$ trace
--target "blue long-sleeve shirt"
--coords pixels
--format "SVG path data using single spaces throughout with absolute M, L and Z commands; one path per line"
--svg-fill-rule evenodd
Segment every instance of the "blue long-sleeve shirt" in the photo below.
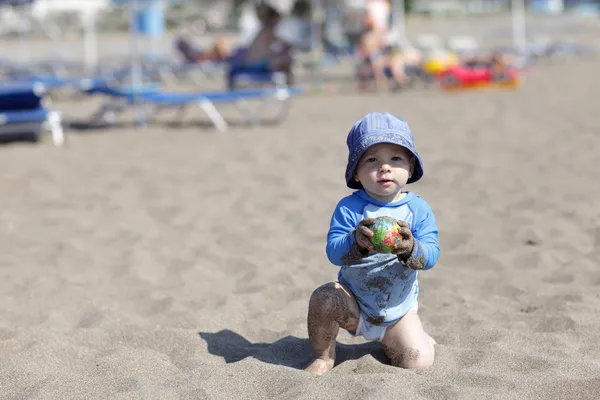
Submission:
M 416 305 L 419 290 L 417 270 L 410 269 L 393 254 L 369 253 L 362 258 L 348 257 L 354 249 L 355 241 L 354 231 L 362 219 L 388 216 L 408 223 L 416 243 L 411 258 L 421 260 L 423 270 L 433 268 L 439 257 L 438 230 L 433 212 L 428 204 L 415 193 L 409 192 L 398 202 L 386 203 L 373 199 L 362 189 L 340 200 L 333 214 L 327 238 L 326 252 L 330 261 L 341 268 L 338 274 L 338 280 L 349 288 L 355 296 L 361 310 L 369 322 L 379 325 L 388 325 L 398 320 Z

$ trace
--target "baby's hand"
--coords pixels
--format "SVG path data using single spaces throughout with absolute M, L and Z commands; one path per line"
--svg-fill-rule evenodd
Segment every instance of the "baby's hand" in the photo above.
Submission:
M 375 220 L 371 218 L 366 218 L 361 221 L 357 227 L 354 232 L 356 241 L 356 243 L 361 250 L 373 251 L 373 246 L 371 242 L 371 237 L 373 236 L 373 232 L 368 228 L 375 223 Z
M 414 238 L 407 222 L 398 220 L 398 224 L 400 227 L 400 233 L 403 240 L 396 242 L 394 251 L 392 252 L 403 260 L 408 259 L 413 250 L 414 246 Z

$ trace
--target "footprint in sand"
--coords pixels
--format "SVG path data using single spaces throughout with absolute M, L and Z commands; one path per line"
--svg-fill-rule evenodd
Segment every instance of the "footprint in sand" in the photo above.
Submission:
M 578 293 L 570 293 L 568 294 L 559 294 L 555 295 L 547 296 L 544 302 L 545 306 L 551 309 L 559 310 L 564 308 L 565 305 L 569 303 L 583 303 L 583 296 Z
M 521 252 L 515 256 L 514 265 L 520 269 L 532 269 L 536 268 L 540 265 L 541 257 L 540 252 L 536 250 L 529 251 L 525 251 Z
M 543 281 L 549 283 L 563 284 L 567 284 L 572 283 L 575 279 L 575 275 L 570 273 L 563 274 L 559 273 L 556 273 L 544 279 Z
M 278 174 L 278 171 L 274 171 L 273 173 L 269 173 L 267 174 L 263 173 L 257 174 L 254 177 L 259 185 L 265 187 L 282 188 L 287 185 L 287 179 L 284 175 L 283 177 Z
M 252 282 L 256 277 L 257 276 L 256 269 L 252 269 L 248 271 L 244 270 L 245 273 L 240 277 L 236 280 L 236 284 L 243 285 L 243 284 Z
M 148 316 L 163 315 L 168 313 L 172 308 L 174 303 L 174 299 L 169 296 L 159 299 L 151 299 L 147 298 L 138 305 L 139 314 L 143 316 Z
M 517 356 L 512 353 L 509 357 L 508 354 L 505 358 L 505 367 L 512 371 L 519 372 L 527 373 L 531 373 L 535 371 L 545 371 L 553 368 L 555 364 L 544 359 L 538 357 L 526 355 L 524 356 Z
M 497 375 L 493 375 L 482 372 L 459 371 L 455 377 L 453 378 L 453 382 L 463 387 L 484 387 L 487 389 L 495 388 L 502 389 L 506 388 L 508 384 L 507 381 L 501 378 Z
M 290 273 L 286 272 L 281 272 L 281 273 L 274 275 L 270 280 L 270 281 L 275 283 L 278 284 L 276 285 L 293 287 L 295 281 Z
M 420 392 L 425 398 L 434 399 L 443 399 L 447 400 L 454 399 L 460 399 L 460 391 L 457 385 L 456 389 L 451 387 L 447 385 L 433 385 L 426 388 Z
M 593 249 L 592 253 L 597 255 L 600 254 L 600 226 L 596 226 L 594 233 Z
M 460 267 L 476 269 L 478 271 L 497 271 L 506 268 L 498 261 L 485 254 L 465 253 L 452 253 L 444 257 L 444 264 L 448 266 L 460 266 Z
M 549 333 L 564 332 L 573 331 L 576 327 L 576 323 L 573 319 L 568 316 L 563 314 L 563 315 L 550 316 L 544 317 L 534 322 L 534 331 L 541 333 Z
M 193 269 L 196 264 L 196 260 L 192 259 L 193 260 L 178 259 L 174 259 L 169 261 L 167 268 L 168 270 L 167 275 L 171 281 L 174 281 L 179 284 L 183 282 L 183 277 L 185 273 Z
M 150 206 L 146 209 L 151 218 L 163 225 L 167 225 L 171 224 L 176 217 L 181 213 L 181 207 L 177 206 Z
M 265 289 L 265 285 L 264 284 L 262 285 L 257 284 L 253 285 L 236 285 L 236 289 L 232 292 L 235 294 L 252 294 L 260 292 Z
M 470 241 L 472 237 L 472 233 L 465 233 L 455 232 L 451 235 L 442 235 L 440 242 L 441 247 L 450 251 L 454 252 L 458 252 L 462 249 L 467 248 Z
M 0 328 L 0 341 L 8 340 L 11 339 L 16 336 L 16 332 L 14 331 L 9 330 L 5 328 Z
M 223 261 L 225 262 L 223 264 L 224 269 L 228 274 L 237 275 L 242 274 L 242 278 L 238 278 L 238 281 L 242 279 L 243 277 L 254 278 L 258 269 L 257 265 L 251 262 L 244 258 L 234 257 L 230 257 Z
M 456 356 L 456 360 L 459 366 L 463 368 L 468 368 L 481 363 L 486 357 L 487 352 L 482 350 L 469 349 L 464 351 L 465 352 L 460 353 Z
M 85 311 L 79 322 L 77 325 L 78 328 L 86 329 L 91 328 L 99 324 L 102 319 L 103 319 L 103 315 L 100 311 L 96 309 L 91 309 L 93 310 Z

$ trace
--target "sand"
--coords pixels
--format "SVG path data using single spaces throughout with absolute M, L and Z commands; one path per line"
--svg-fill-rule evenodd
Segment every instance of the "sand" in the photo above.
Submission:
M 600 189 L 597 182 L 600 161 L 598 60 L 539 67 L 528 76 L 524 86 L 516 92 L 489 91 L 446 95 L 437 92 L 299 97 L 283 125 L 250 129 L 235 127 L 225 134 L 195 122 L 205 117 L 191 112 L 182 128 L 159 123 L 138 132 L 130 126 L 81 134 L 71 131 L 68 149 L 55 149 L 50 142 L 9 144 L 0 147 L 0 299 L 0 399 L 391 399 L 596 399 L 600 390 L 600 269 Z M 369 111 L 391 111 L 408 119 L 425 164 L 425 178 L 409 188 L 428 200 L 437 217 L 442 255 L 435 269 L 421 273 L 420 314 L 426 330 L 438 341 L 436 361 L 430 370 L 403 370 L 390 366 L 380 345 L 340 333 L 336 368 L 318 379 L 302 371 L 312 356 L 305 326 L 308 300 L 315 287 L 335 279 L 338 270 L 325 258 L 325 237 L 334 204 L 351 191 L 344 186 L 345 136 L 354 121 Z M 68 118 L 80 118 L 93 109 L 91 102 L 57 102 Z

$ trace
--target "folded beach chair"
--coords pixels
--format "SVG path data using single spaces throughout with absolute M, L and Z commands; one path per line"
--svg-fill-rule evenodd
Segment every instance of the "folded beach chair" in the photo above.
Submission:
M 57 146 L 62 146 L 65 140 L 62 126 L 61 115 L 56 111 L 47 109 L 42 103 L 43 97 L 46 91 L 43 85 L 37 84 L 16 84 L 7 86 L 0 86 L 0 136 L 8 136 L 13 137 L 29 135 L 33 135 L 34 140 L 38 140 L 41 135 L 45 130 L 51 130 L 53 143 Z
M 251 125 L 263 122 L 278 123 L 285 117 L 291 103 L 291 98 L 301 91 L 297 88 L 283 86 L 279 87 L 245 89 L 226 91 L 188 93 L 184 92 L 164 92 L 155 85 L 148 85 L 135 88 L 119 88 L 98 85 L 85 91 L 90 94 L 101 94 L 110 98 L 91 119 L 91 124 L 104 123 L 111 124 L 115 122 L 119 114 L 135 105 L 150 106 L 155 108 L 150 112 L 143 113 L 155 117 L 164 109 L 175 108 L 179 110 L 177 121 L 181 121 L 184 112 L 188 106 L 199 106 L 219 131 L 223 132 L 228 129 L 228 124 L 214 104 L 224 103 L 235 104 L 247 124 Z M 275 106 L 279 107 L 278 112 L 267 122 L 263 117 L 266 110 Z M 253 113 L 248 103 L 251 99 L 261 103 Z

